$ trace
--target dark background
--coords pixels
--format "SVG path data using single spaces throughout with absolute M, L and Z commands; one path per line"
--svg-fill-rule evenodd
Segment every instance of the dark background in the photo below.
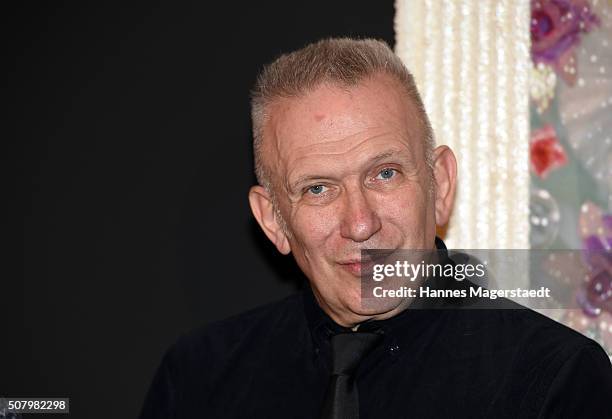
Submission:
M 299 284 L 291 258 L 278 256 L 251 219 L 246 191 L 253 182 L 248 93 L 260 68 L 279 54 L 331 35 L 370 36 L 385 40 L 393 47 L 393 1 L 333 1 L 207 2 L 203 0 L 135 5 L 34 3 L 1 12 L 5 63 L 4 91 L 10 110 L 4 114 L 2 149 L 5 215 L 3 219 L 4 256 L 0 294 L 0 396 L 71 397 L 71 418 L 136 418 L 153 374 L 166 348 L 183 332 L 209 321 L 222 318 L 290 294 Z

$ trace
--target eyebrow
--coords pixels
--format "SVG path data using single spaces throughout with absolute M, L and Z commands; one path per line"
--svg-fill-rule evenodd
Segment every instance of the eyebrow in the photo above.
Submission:
M 299 188 L 303 184 L 309 181 L 316 180 L 329 177 L 328 176 L 316 175 L 303 175 L 298 177 L 295 181 L 289 184 L 289 190 L 292 191 Z M 374 156 L 368 160 L 367 164 L 370 165 L 374 164 L 381 160 L 388 158 L 400 153 L 400 150 L 396 149 L 389 149 L 378 154 Z
M 399 153 L 400 151 L 396 149 L 392 149 L 385 151 L 378 154 L 369 160 L 372 164 L 373 163 L 386 158 L 391 157 L 394 155 Z

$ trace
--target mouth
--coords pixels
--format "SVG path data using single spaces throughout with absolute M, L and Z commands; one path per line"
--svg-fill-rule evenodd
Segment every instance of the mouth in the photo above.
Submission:
M 361 261 L 356 261 L 352 262 L 348 262 L 340 263 L 339 265 L 353 276 L 361 278 L 362 272 L 366 273 L 365 272 L 368 268 L 366 263 L 362 263 Z
M 384 264 L 385 262 L 386 255 L 378 255 L 375 257 L 371 256 L 367 258 L 358 258 L 340 262 L 338 263 L 342 269 L 346 270 L 347 272 L 356 277 L 360 278 L 364 275 L 372 275 L 374 265 L 379 264 Z

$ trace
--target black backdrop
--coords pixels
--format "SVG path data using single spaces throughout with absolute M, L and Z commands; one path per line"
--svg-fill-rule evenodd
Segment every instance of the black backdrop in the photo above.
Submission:
M 70 396 L 73 418 L 135 418 L 156 367 L 165 349 L 183 332 L 208 321 L 223 318 L 288 294 L 298 286 L 291 259 L 276 255 L 251 218 L 246 196 L 253 179 L 248 93 L 261 66 L 279 54 L 302 46 L 307 42 L 331 35 L 372 36 L 393 43 L 393 1 L 331 1 L 209 2 L 202 1 L 147 3 L 138 6 L 99 4 L 28 3 L 17 10 L 6 10 L 1 14 L 6 74 L 3 82 L 10 111 L 5 114 L 3 148 L 4 207 L 10 212 L 3 219 L 4 256 L 1 286 L 0 396 Z

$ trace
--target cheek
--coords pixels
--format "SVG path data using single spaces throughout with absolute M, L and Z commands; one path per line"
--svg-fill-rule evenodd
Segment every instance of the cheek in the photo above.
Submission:
M 292 228 L 297 238 L 305 248 L 319 247 L 332 235 L 338 224 L 337 218 L 338 211 L 334 209 L 333 205 L 328 206 L 298 206 L 292 214 Z
M 387 212 L 396 216 L 401 216 L 405 217 L 412 214 L 423 213 L 426 205 L 426 196 L 424 191 L 416 184 L 410 184 L 393 191 L 392 193 L 381 195 L 381 200 L 383 205 L 382 209 L 387 208 Z
M 407 187 L 396 191 L 396 193 L 385 195 L 379 200 L 378 213 L 384 223 L 391 224 L 395 229 L 399 230 L 405 235 L 413 236 L 419 232 L 423 232 L 423 224 L 428 222 L 427 214 L 432 211 L 428 207 L 428 202 L 426 192 L 414 187 L 411 188 Z

